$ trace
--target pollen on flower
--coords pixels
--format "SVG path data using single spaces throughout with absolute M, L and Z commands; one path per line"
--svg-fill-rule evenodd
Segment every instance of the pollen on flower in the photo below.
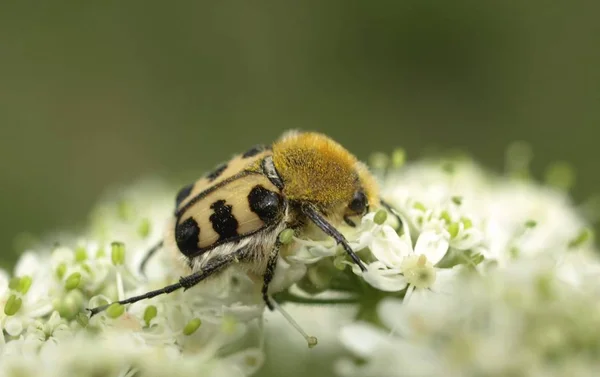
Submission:
M 295 230 L 287 228 L 289 229 L 285 229 L 280 233 L 278 237 L 281 244 L 285 245 L 290 244 L 293 240 L 294 235 L 294 231 Z
M 80 246 L 75 250 L 75 259 L 77 262 L 81 262 L 86 260 L 87 258 L 87 252 L 85 248 Z
M 202 321 L 198 318 L 193 318 L 195 319 L 190 320 L 185 326 L 183 330 L 183 334 L 187 336 L 191 335 L 196 332 L 201 325 Z
M 230 316 L 227 316 L 222 319 L 221 330 L 226 334 L 233 334 L 236 330 L 238 327 L 238 323 L 236 319 Z
M 102 259 L 102 258 L 106 257 L 106 250 L 105 252 L 104 248 L 100 248 L 96 251 L 95 258 L 98 259 Z
M 157 307 L 153 305 L 149 305 L 145 310 L 143 316 L 144 321 L 146 325 L 146 326 L 150 326 L 150 322 L 157 316 L 158 312 Z
M 9 297 L 5 304 L 4 311 L 4 312 L 7 316 L 11 316 L 16 314 L 19 310 L 21 307 L 22 303 L 22 299 L 13 294 L 9 296 Z
M 113 303 L 107 308 L 106 312 L 107 316 L 114 319 L 120 317 L 125 311 L 125 307 L 122 305 L 117 303 Z
M 149 219 L 145 218 L 143 219 L 142 219 L 139 225 L 137 230 L 140 237 L 144 239 L 147 238 L 150 233 L 151 229 L 151 224 Z
M 65 289 L 70 290 L 76 289 L 80 285 L 82 277 L 81 273 L 77 272 L 73 272 L 66 280 L 65 283 Z
M 386 221 L 387 217 L 387 212 L 383 210 L 378 210 L 375 214 L 374 218 L 373 219 L 374 223 L 378 225 L 382 225 Z
M 406 160 L 406 152 L 405 150 L 401 148 L 396 148 L 392 153 L 391 158 L 391 162 L 392 168 L 399 168 L 403 166 Z
M 29 290 L 33 281 L 31 277 L 26 275 L 21 277 L 19 283 L 19 285 L 17 289 L 21 294 L 26 295 Z
M 253 367 L 257 365 L 259 361 L 255 355 L 247 355 L 244 359 L 246 365 L 251 366 Z
M 463 200 L 464 199 L 460 196 L 453 196 L 451 199 L 453 203 L 457 205 L 461 205 Z
M 402 272 L 408 283 L 416 288 L 422 289 L 431 287 L 434 283 L 436 279 L 436 270 L 432 264 L 425 255 L 413 255 L 404 259 L 401 265 Z
M 451 222 L 453 223 L 448 224 L 448 226 L 447 228 L 450 235 L 450 238 L 455 238 L 458 234 L 460 229 L 460 225 L 457 223 Z
M 473 227 L 473 223 L 472 220 L 466 217 L 462 217 L 461 219 L 461 223 L 463 224 L 464 229 L 469 229 Z
M 111 245 L 111 259 L 114 265 L 121 265 L 124 263 L 125 259 L 125 246 L 123 242 L 112 242 Z
M 55 271 L 55 273 L 58 279 L 62 279 L 66 273 L 67 267 L 66 263 L 60 263 L 57 267 Z
M 538 223 L 534 220 L 527 220 L 525 223 L 525 227 L 528 228 L 534 228 L 537 224 Z
M 587 242 L 588 240 L 593 239 L 593 232 L 592 230 L 588 228 L 583 228 L 585 229 L 580 230 L 576 237 L 569 241 L 569 248 L 573 248 L 581 246 Z

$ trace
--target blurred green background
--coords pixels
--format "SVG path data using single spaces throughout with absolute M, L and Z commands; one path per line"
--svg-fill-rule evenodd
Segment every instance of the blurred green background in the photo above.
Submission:
M 551 161 L 568 160 L 579 173 L 573 195 L 580 201 L 599 191 L 597 140 L 600 135 L 600 2 L 487 1 L 280 1 L 158 2 L 59 2 L 2 4 L 0 14 L 0 169 L 2 180 L 0 237 L 2 265 L 9 265 L 20 251 L 17 234 L 26 231 L 38 236 L 55 229 L 73 229 L 83 224 L 96 200 L 110 185 L 130 183 L 150 175 L 179 181 L 192 180 L 208 168 L 255 143 L 272 141 L 289 127 L 324 131 L 364 159 L 373 151 L 388 151 L 402 145 L 413 158 L 432 148 L 462 148 L 492 168 L 502 168 L 506 146 L 513 140 L 528 140 L 535 150 L 534 170 L 539 175 Z

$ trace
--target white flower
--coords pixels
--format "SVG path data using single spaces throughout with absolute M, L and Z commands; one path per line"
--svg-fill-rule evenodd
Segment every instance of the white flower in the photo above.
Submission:
M 413 230 L 420 231 L 431 229 L 449 232 L 446 236 L 449 240 L 451 249 L 470 250 L 482 255 L 488 260 L 494 260 L 503 266 L 520 257 L 531 257 L 549 250 L 564 251 L 572 240 L 588 225 L 576 211 L 569 197 L 563 192 L 528 181 L 512 179 L 490 174 L 469 161 L 422 161 L 410 165 L 385 177 L 382 186 L 382 196 L 405 216 Z
M 357 364 L 348 358 L 343 358 L 337 361 L 335 368 L 338 375 L 346 377 L 408 376 L 435 376 L 446 375 L 447 371 L 444 366 L 438 364 L 435 355 L 425 348 L 412 345 L 389 336 L 387 332 L 367 323 L 356 323 L 344 327 L 340 333 L 340 340 L 351 352 L 363 362 Z
M 372 286 L 383 291 L 398 291 L 408 287 L 407 295 L 411 295 L 415 289 L 418 295 L 431 291 L 440 293 L 458 269 L 437 268 L 436 266 L 448 252 L 449 242 L 443 233 L 439 233 L 433 230 L 424 231 L 418 235 L 416 243 L 413 249 L 410 233 L 405 223 L 405 233 L 400 237 L 393 228 L 386 224 L 380 225 L 373 223 L 373 214 L 363 217 L 363 227 L 368 229 L 360 238 L 360 244 L 368 248 L 377 260 L 369 264 L 366 272 L 362 272 L 357 266 L 348 262 L 352 267 L 354 273 L 361 276 Z
M 570 241 L 574 239 L 586 223 L 573 208 L 569 198 L 563 193 L 551 188 L 537 186 L 517 181 L 517 182 L 501 182 L 490 197 L 486 206 L 487 228 L 486 235 L 489 246 L 490 256 L 505 264 L 515 257 L 527 257 L 545 253 L 550 249 L 555 251 L 566 250 Z
M 361 222 L 360 235 L 357 242 L 351 244 L 356 251 L 363 248 L 368 248 L 376 259 L 386 267 L 392 269 L 396 268 L 410 252 L 410 248 L 406 237 L 402 238 L 397 234 L 396 230 L 386 223 L 382 224 L 378 224 L 374 222 L 375 213 L 371 213 L 364 216 Z
M 9 284 L 6 280 L 5 274 L 0 280 L 0 284 L 3 284 L 1 296 L 5 306 L 10 304 L 13 309 L 14 313 L 9 315 L 4 311 L 0 312 L 0 322 L 5 330 L 12 336 L 19 336 L 23 329 L 27 328 L 37 317 L 43 316 L 49 314 L 53 309 L 51 295 L 53 285 L 48 283 L 50 271 L 44 268 L 45 263 L 49 262 L 46 257 L 41 259 L 34 253 L 29 251 L 24 253 L 15 268 L 15 277 L 11 283 L 15 285 L 13 289 L 7 289 Z
M 282 248 L 272 284 L 275 299 L 296 318 L 299 327 L 307 325 L 319 340 L 320 362 L 337 359 L 335 369 L 342 377 L 382 376 L 581 375 L 600 367 L 594 352 L 600 349 L 599 282 L 600 265 L 587 223 L 581 219 L 564 193 L 531 183 L 492 175 L 468 161 L 439 162 L 423 161 L 391 172 L 381 180 L 382 195 L 402 217 L 402 227 L 384 210 L 365 215 L 356 227 L 341 225 L 338 229 L 367 267 L 365 273 L 351 261 L 344 249 L 315 226 L 297 235 Z M 172 212 L 174 191 L 155 183 L 145 183 L 116 194 L 95 210 L 90 230 L 72 239 L 65 237 L 57 248 L 31 250 L 23 254 L 12 279 L 0 270 L 0 375 L 47 376 L 113 375 L 118 376 L 246 376 L 255 373 L 268 358 L 269 370 L 312 374 L 316 354 L 300 338 L 278 312 L 265 314 L 260 282 L 250 278 L 245 270 L 237 265 L 186 291 L 181 290 L 123 307 L 115 306 L 89 319 L 83 309 L 157 289 L 177 281 L 182 273 L 169 252 L 158 252 L 148 263 L 145 278 L 137 269 L 147 250 L 163 238 L 164 226 Z M 355 357 L 339 359 L 341 344 Z
M 449 292 L 450 299 L 440 299 L 434 295 L 408 306 L 396 299 L 383 300 L 378 308 L 379 317 L 387 330 L 364 323 L 350 324 L 342 330 L 340 338 L 350 352 L 361 359 L 360 365 L 343 358 L 337 365 L 337 370 L 341 376 L 435 376 L 439 375 L 458 376 L 503 375 L 507 374 L 557 376 L 566 374 L 584 376 L 600 367 L 595 351 L 600 345 L 598 306 L 590 304 L 600 298 L 599 279 L 585 281 L 584 288 L 567 284 L 558 277 L 554 261 L 550 258 L 542 258 L 538 261 L 516 262 L 511 269 L 498 269 L 483 277 L 473 275 L 459 280 Z M 587 261 L 597 266 L 599 261 L 594 257 Z

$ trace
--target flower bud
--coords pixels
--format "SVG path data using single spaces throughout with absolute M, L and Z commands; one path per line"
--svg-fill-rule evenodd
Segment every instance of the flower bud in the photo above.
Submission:
M 387 219 L 388 214 L 387 213 L 385 210 L 379 209 L 374 216 L 373 220 L 375 224 L 380 225 L 382 225 Z
M 151 320 L 157 316 L 157 310 L 156 306 L 152 305 L 150 305 L 145 309 L 144 313 L 143 318 L 146 324 L 146 326 L 150 326 L 150 324 Z
M 191 335 L 196 332 L 199 327 L 200 327 L 202 322 L 199 318 L 194 318 L 186 324 L 183 330 L 183 334 L 187 336 Z
M 8 300 L 7 300 L 4 308 L 4 312 L 7 316 L 11 316 L 17 313 L 21 307 L 22 303 L 22 302 L 21 298 L 17 297 L 17 296 L 13 294 L 9 296 Z
M 68 290 L 72 290 L 76 288 L 80 285 L 81 281 L 81 274 L 78 272 L 74 272 L 76 273 L 73 273 L 66 279 L 65 284 L 65 288 Z
M 125 245 L 121 242 L 113 242 L 111 245 L 112 250 L 111 251 L 111 258 L 113 265 L 117 266 L 118 265 L 123 265 L 125 260 Z
M 289 229 L 284 229 L 279 235 L 279 240 L 283 245 L 288 244 L 292 242 L 293 240 L 294 235 L 294 231 L 295 230 L 287 228 Z
M 115 319 L 121 316 L 125 311 L 125 307 L 122 305 L 118 303 L 112 303 L 106 310 L 107 316 L 111 318 Z

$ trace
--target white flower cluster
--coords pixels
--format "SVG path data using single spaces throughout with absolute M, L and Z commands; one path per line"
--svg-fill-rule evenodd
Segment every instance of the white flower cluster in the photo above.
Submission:
M 591 237 L 590 225 L 578 214 L 565 191 L 520 178 L 492 175 L 469 161 L 425 161 L 408 165 L 382 175 L 382 196 L 401 216 L 403 229 L 398 229 L 394 218 L 381 213 L 372 213 L 364 217 L 357 231 L 344 230 L 352 245 L 369 263 L 366 274 L 352 265 L 352 271 L 377 290 L 390 293 L 382 296 L 367 292 L 382 299 L 365 301 L 378 303 L 374 314 L 361 319 L 360 311 L 354 322 L 342 328 L 339 339 L 354 357 L 341 359 L 336 365 L 336 373 L 344 377 L 367 376 L 563 376 L 593 376 L 600 367 L 600 305 L 600 261 Z M 309 275 L 314 264 L 329 257 L 344 259 L 334 265 L 351 265 L 336 246 L 329 242 L 298 240 L 293 260 L 307 262 Z
M 253 344 L 246 339 L 254 339 L 263 310 L 263 303 L 250 284 L 244 284 L 245 276 L 232 270 L 210 284 L 195 287 L 187 292 L 176 292 L 134 304 L 126 308 L 116 305 L 91 318 L 84 309 L 131 296 L 175 282 L 180 277 L 167 256 L 158 256 L 148 265 L 147 280 L 138 271 L 139 262 L 151 245 L 161 238 L 164 222 L 172 209 L 171 191 L 154 184 L 143 184 L 122 194 L 119 201 L 108 201 L 94 212 L 92 229 L 86 236 L 67 245 L 59 245 L 48 251 L 24 252 L 10 280 L 5 272 L 0 273 L 0 322 L 4 334 L 0 338 L 0 376 L 132 376 L 136 375 L 153 376 L 245 376 L 254 373 L 262 364 L 264 357 L 260 344 Z
M 579 285 L 568 284 L 563 278 L 563 267 L 550 258 L 540 257 L 533 260 L 516 261 L 510 268 L 495 268 L 485 276 L 472 275 L 462 276 L 445 297 L 429 296 L 419 302 L 408 305 L 397 299 L 383 299 L 377 309 L 382 327 L 360 321 L 344 327 L 339 335 L 341 339 L 353 356 L 337 360 L 336 369 L 338 374 L 345 377 L 392 376 L 549 376 L 595 376 L 600 368 L 600 307 L 597 302 L 600 297 L 600 264 L 596 258 L 584 257 L 569 261 L 569 268 L 577 267 Z
M 395 213 L 379 209 L 364 216 L 356 228 L 344 225 L 339 228 L 368 267 L 365 273 L 352 263 L 340 246 L 317 230 L 295 235 L 289 230 L 279 238 L 285 243 L 272 287 L 293 287 L 274 296 L 280 303 L 327 304 L 312 321 L 336 334 L 342 321 L 347 324 L 340 332 L 341 343 L 353 356 L 339 359 L 335 369 L 340 376 L 392 376 L 561 375 L 559 371 L 573 370 L 583 375 L 597 366 L 600 345 L 598 296 L 600 284 L 596 278 L 600 268 L 587 223 L 578 215 L 565 192 L 521 180 L 491 175 L 467 160 L 425 161 L 391 169 L 375 170 L 381 181 L 382 196 Z M 182 273 L 169 253 L 158 253 L 148 264 L 145 277 L 137 270 L 144 255 L 161 237 L 173 207 L 172 189 L 144 183 L 118 195 L 120 200 L 107 200 L 93 213 L 91 229 L 78 240 L 69 239 L 52 248 L 24 252 L 12 275 L 0 272 L 0 323 L 4 332 L 0 340 L 0 376 L 191 376 L 244 376 L 256 373 L 266 360 L 286 359 L 270 352 L 290 352 L 289 347 L 263 348 L 263 305 L 259 286 L 233 266 L 220 276 L 184 292 L 179 291 L 123 307 L 116 305 L 90 319 L 84 309 L 153 290 L 177 281 Z M 326 309 L 344 303 L 358 308 L 354 315 Z M 339 348 L 320 343 L 322 352 L 340 357 Z M 291 306 L 292 315 L 310 316 L 311 310 L 296 310 Z M 291 331 L 289 326 L 265 334 Z
M 341 263 L 351 265 L 354 272 L 377 290 L 389 292 L 403 292 L 406 300 L 416 300 L 433 292 L 442 293 L 449 288 L 460 272 L 467 269 L 483 272 L 486 266 L 495 265 L 505 267 L 516 261 L 541 255 L 551 255 L 558 261 L 569 251 L 589 247 L 591 234 L 587 225 L 577 213 L 564 192 L 528 181 L 491 175 L 470 161 L 426 161 L 409 165 L 382 176 L 382 197 L 399 213 L 403 224 L 400 230 L 395 219 L 382 211 L 366 215 L 357 229 L 343 228 L 354 250 L 362 251 L 362 256 L 370 261 L 367 272 L 361 272 L 358 267 L 345 260 Z M 328 257 L 345 258 L 340 248 L 330 241 L 297 240 L 290 260 L 311 264 Z

